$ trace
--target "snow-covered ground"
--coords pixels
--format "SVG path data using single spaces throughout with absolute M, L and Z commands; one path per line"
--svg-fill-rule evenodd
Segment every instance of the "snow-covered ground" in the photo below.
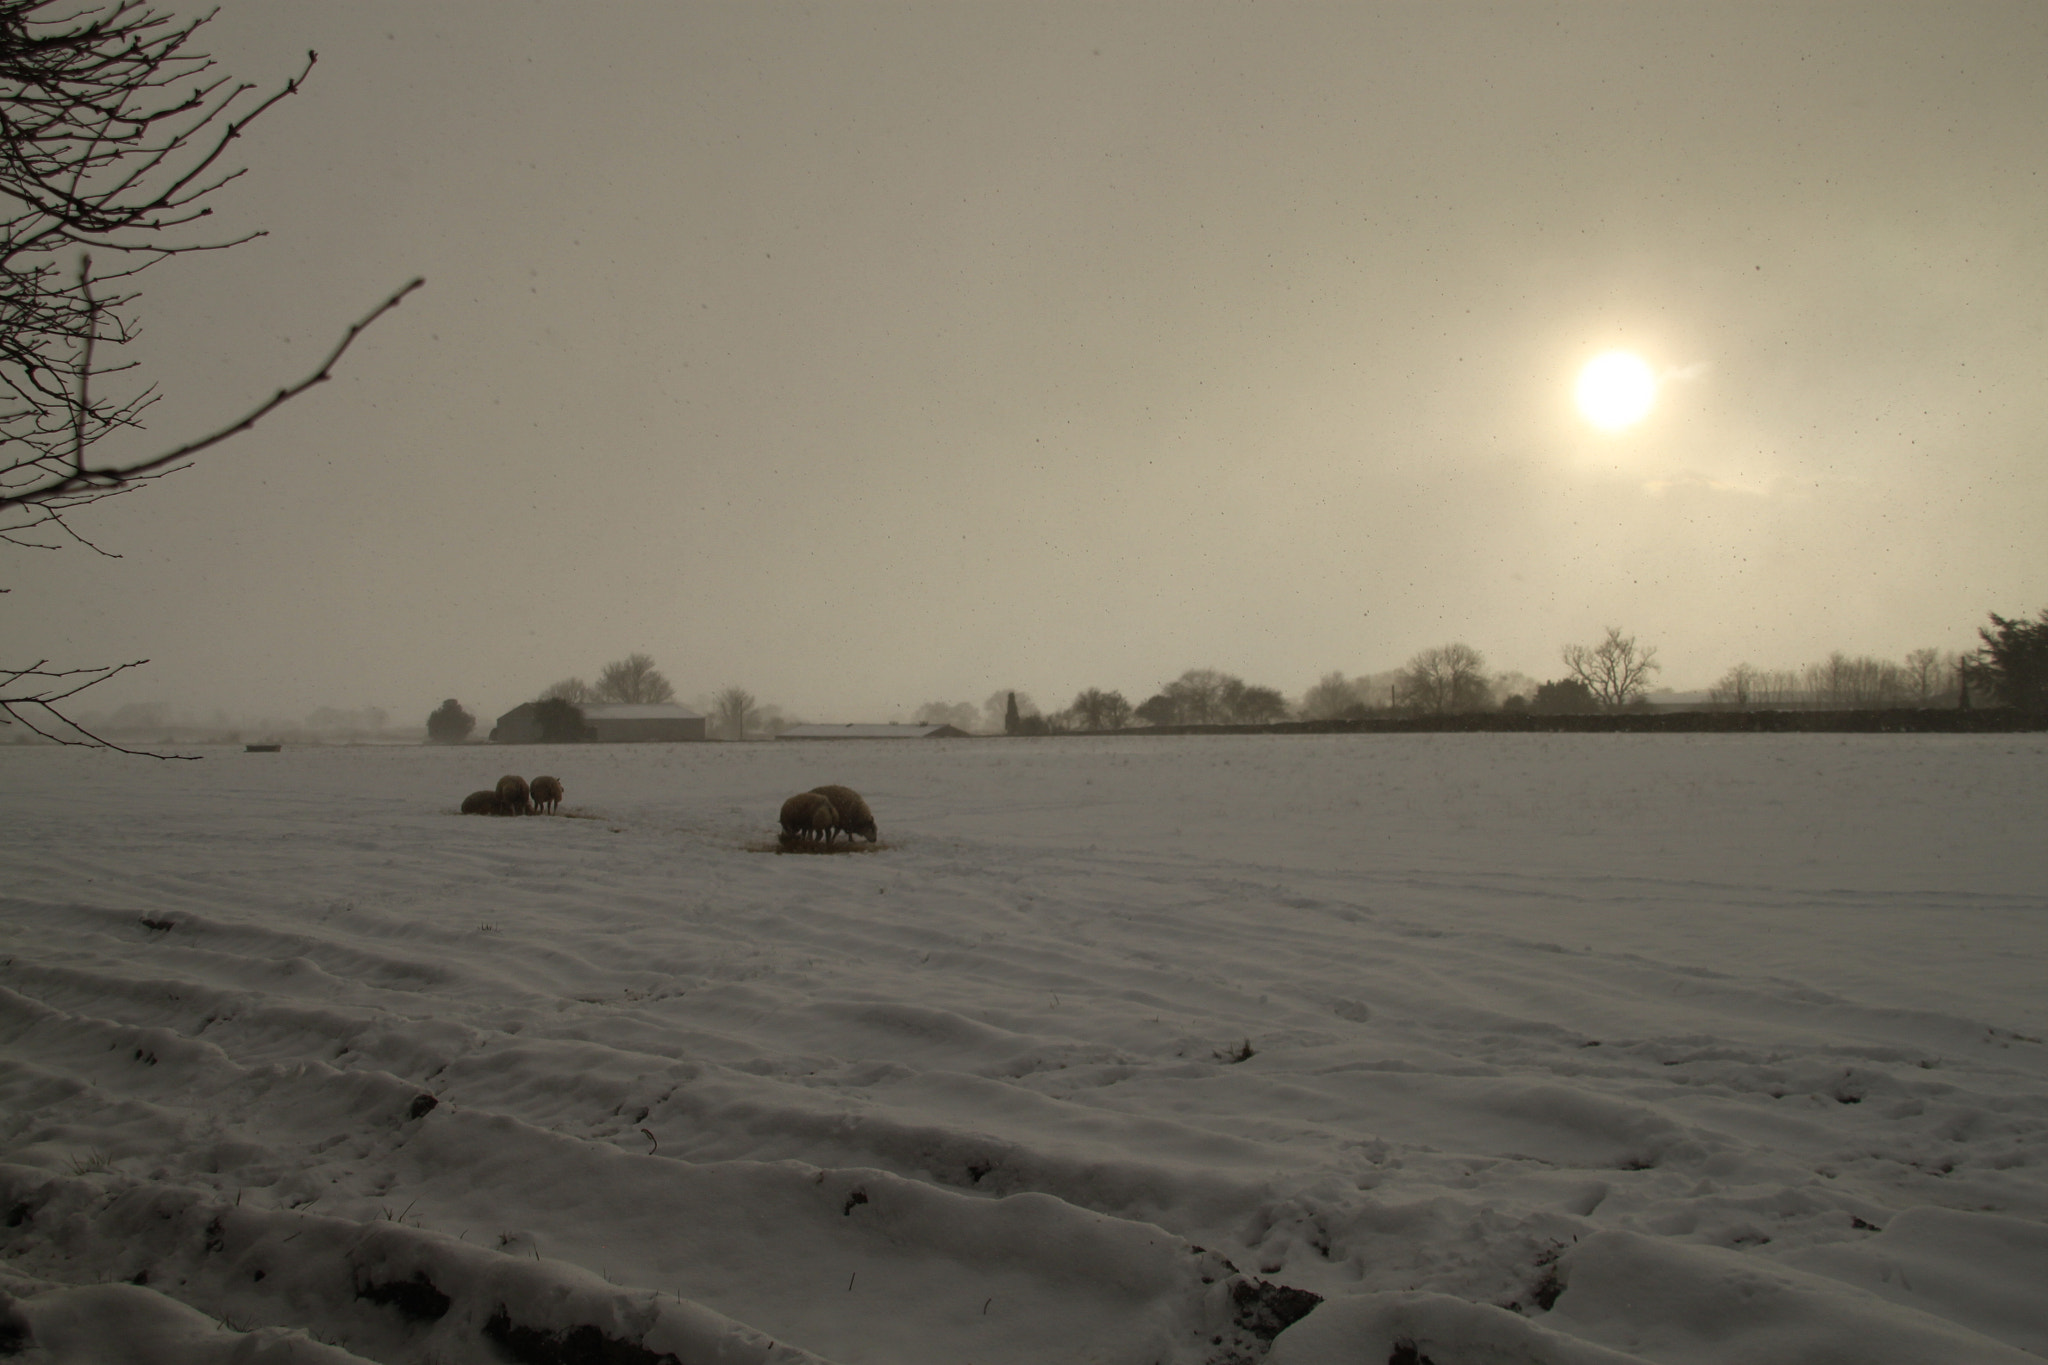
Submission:
M 29 1361 L 838 1362 L 842 1365 L 1482 1362 L 1999 1362 L 2048 1355 L 2048 736 L 1409 736 L 989 740 L 828 744 L 215 750 L 197 764 L 25 747 L 0 750 L 0 1282 L 0 1339 Z M 832 781 L 866 793 L 884 845 L 837 858 L 759 853 L 784 795 Z M 562 777 L 568 818 L 462 818 L 459 799 L 509 770 Z

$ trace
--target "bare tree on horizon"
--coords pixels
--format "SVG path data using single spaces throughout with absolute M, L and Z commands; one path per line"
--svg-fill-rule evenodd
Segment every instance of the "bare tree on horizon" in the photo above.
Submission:
M 1661 669 L 1654 647 L 1641 647 L 1634 636 L 1624 636 L 1619 627 L 1608 627 L 1605 639 L 1597 646 L 1565 645 L 1561 657 L 1572 677 L 1586 686 L 1604 711 L 1615 711 L 1647 692 L 1649 677 Z
M 1754 665 L 1744 662 L 1732 667 L 1709 688 L 1708 699 L 1712 704 L 1740 709 L 1747 708 L 1759 698 L 1762 690 L 1762 675 Z
M 1304 693 L 1298 710 L 1304 720 L 1329 720 L 1363 713 L 1366 708 L 1365 698 L 1341 671 L 1332 671 L 1323 675 Z
M 1906 685 L 1913 699 L 1923 708 L 1954 696 L 1959 658 L 1934 648 L 1920 648 L 1909 652 L 1905 657 L 1903 672 Z
M 560 700 L 576 705 L 581 705 L 596 700 L 594 690 L 580 678 L 571 677 L 550 685 L 542 691 L 537 701 Z
M 1097 688 L 1088 688 L 1078 694 L 1066 713 L 1076 727 L 1089 731 L 1120 730 L 1128 726 L 1133 714 L 1132 704 L 1118 691 L 1107 691 Z
M 1492 698 L 1485 671 L 1484 657 L 1475 649 L 1461 642 L 1425 649 L 1413 656 L 1401 672 L 1394 689 L 1395 703 L 1424 713 L 1445 714 L 1485 710 L 1491 705 Z
M 755 696 L 744 688 L 734 685 L 723 689 L 715 695 L 711 710 L 716 729 L 725 734 L 729 740 L 744 741 L 749 731 L 757 727 L 760 713 Z
M 588 699 L 598 703 L 656 704 L 673 702 L 675 694 L 672 684 L 655 666 L 651 656 L 636 652 L 603 667 Z

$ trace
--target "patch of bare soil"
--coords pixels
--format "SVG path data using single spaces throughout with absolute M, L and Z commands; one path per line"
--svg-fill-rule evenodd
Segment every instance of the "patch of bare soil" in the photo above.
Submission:
M 787 835 L 782 835 L 772 841 L 752 841 L 744 845 L 746 851 L 760 853 L 829 854 L 870 853 L 888 850 L 893 846 L 882 842 L 871 842 L 836 841 L 830 844 L 814 841 L 801 841 Z

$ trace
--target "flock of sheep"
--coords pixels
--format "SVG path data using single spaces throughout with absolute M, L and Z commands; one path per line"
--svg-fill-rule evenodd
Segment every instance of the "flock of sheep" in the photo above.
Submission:
M 842 833 L 850 845 L 857 836 L 872 844 L 878 841 L 877 823 L 866 801 L 850 787 L 828 784 L 788 798 L 780 809 L 781 845 L 786 849 L 821 844 L 829 848 Z M 461 804 L 461 813 L 505 816 L 555 812 L 564 797 L 564 787 L 556 777 L 542 775 L 529 782 L 516 775 L 501 776 L 494 790 L 473 791 Z
M 829 847 L 839 834 L 845 834 L 850 844 L 857 835 L 874 844 L 878 838 L 876 822 L 865 800 L 851 788 L 828 784 L 788 798 L 781 808 L 781 843 L 785 847 L 822 843 Z
M 501 815 L 507 816 L 554 812 L 565 795 L 563 785 L 557 778 L 544 775 L 535 777 L 530 784 L 519 776 L 509 774 L 500 778 L 495 789 L 474 792 L 464 799 L 460 810 L 464 814 Z

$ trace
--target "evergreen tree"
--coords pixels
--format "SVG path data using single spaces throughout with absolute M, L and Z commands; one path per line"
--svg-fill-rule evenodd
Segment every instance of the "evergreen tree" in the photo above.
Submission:
M 2002 618 L 1995 613 L 1989 613 L 1994 629 L 1978 629 L 1984 644 L 1977 659 L 1966 666 L 1965 677 L 1988 688 L 2004 705 L 2031 712 L 2048 712 L 2048 609 L 2043 610 L 2038 621 Z
M 475 719 L 453 698 L 448 698 L 427 718 L 428 741 L 435 743 L 460 743 L 466 740 L 475 727 Z

